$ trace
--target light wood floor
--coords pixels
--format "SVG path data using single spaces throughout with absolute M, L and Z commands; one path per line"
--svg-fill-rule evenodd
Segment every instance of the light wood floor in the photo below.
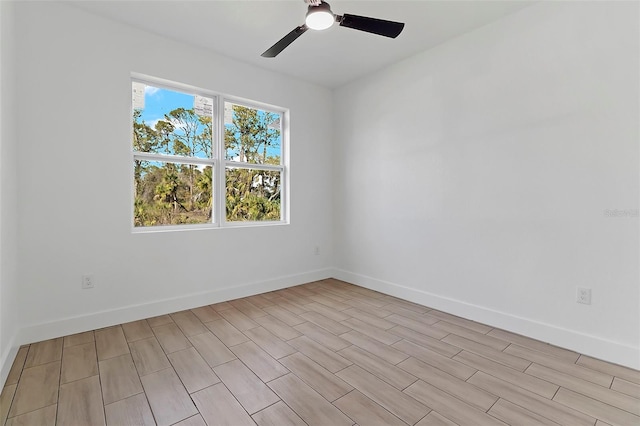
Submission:
M 28 345 L 20 349 L 0 398 L 0 425 L 190 425 L 354 425 L 559 425 L 640 425 L 640 372 L 619 366 L 335 280 L 324 281 Z

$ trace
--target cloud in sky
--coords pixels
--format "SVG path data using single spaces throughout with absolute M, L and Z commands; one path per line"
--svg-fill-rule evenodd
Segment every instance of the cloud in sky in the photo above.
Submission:
M 156 93 L 160 90 L 159 88 L 147 85 L 145 87 L 145 95 L 153 96 Z

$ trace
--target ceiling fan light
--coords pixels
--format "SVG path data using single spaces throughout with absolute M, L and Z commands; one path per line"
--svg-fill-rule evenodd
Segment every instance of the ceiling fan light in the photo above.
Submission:
M 328 28 L 332 26 L 335 21 L 335 17 L 329 8 L 330 7 L 322 7 L 329 4 L 323 2 L 320 6 L 310 6 L 306 18 L 305 22 L 308 27 L 315 30 L 323 30 Z

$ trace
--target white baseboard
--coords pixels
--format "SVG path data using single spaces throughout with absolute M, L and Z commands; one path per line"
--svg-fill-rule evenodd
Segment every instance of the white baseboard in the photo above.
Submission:
M 334 278 L 338 279 L 439 310 L 458 316 L 539 340 L 583 354 L 606 361 L 636 369 L 640 369 L 640 348 L 609 340 L 599 337 L 541 322 L 453 299 L 440 296 L 424 291 L 380 280 L 370 277 L 339 269 L 335 269 L 333 274 Z
M 332 277 L 333 269 L 326 268 L 293 275 L 285 276 L 259 282 L 250 283 L 238 286 L 191 294 L 174 298 L 153 301 L 146 303 L 126 306 L 119 308 L 83 315 L 65 318 L 49 322 L 31 325 L 20 329 L 16 340 L 18 345 L 26 344 L 110 326 L 188 309 L 276 290 Z M 7 360 L 3 359 L 3 370 Z M 10 357 L 12 363 L 14 357 Z
M 19 346 L 15 344 L 15 334 L 5 351 L 0 356 L 0 384 L 4 387 L 11 368 L 17 354 Z

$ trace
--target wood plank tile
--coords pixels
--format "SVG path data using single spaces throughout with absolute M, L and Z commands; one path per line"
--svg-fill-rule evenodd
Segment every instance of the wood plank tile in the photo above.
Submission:
M 127 343 L 121 326 L 115 326 L 95 331 L 95 338 L 98 360 L 100 361 L 130 353 L 129 352 L 129 348 Z
M 370 314 L 375 315 L 381 318 L 387 317 L 393 313 L 382 308 L 387 303 L 379 301 L 374 302 L 376 299 L 362 297 L 360 298 L 355 298 L 349 299 L 344 302 L 350 306 Z
M 432 411 L 414 426 L 458 426 L 457 424 L 436 412 L 437 411 Z
M 60 391 L 56 424 L 60 426 L 68 425 L 72 426 L 81 425 L 105 425 L 105 420 L 103 403 L 99 377 L 98 375 L 65 384 L 60 386 Z
M 50 406 L 8 419 L 5 426 L 54 426 L 56 422 L 57 405 L 50 405 Z
M 322 316 L 332 320 L 338 322 L 346 320 L 350 318 L 350 316 L 322 304 L 314 302 L 303 306 L 307 312 L 314 312 L 322 315 Z
M 355 308 L 350 308 L 343 311 L 342 312 L 352 317 L 360 320 L 373 326 L 381 329 L 386 330 L 396 325 L 396 324 L 387 320 Z
M 442 371 L 432 366 L 414 358 L 410 358 L 397 366 L 399 367 L 433 386 L 454 396 L 466 403 L 479 409 L 486 411 L 496 402 L 498 398 L 490 393 Z
M 250 296 L 245 299 L 253 305 L 259 308 L 264 310 L 264 308 L 273 306 L 275 304 L 267 297 L 265 297 L 265 294 L 259 294 L 251 296 Z
M 261 309 L 251 303 L 246 299 L 237 299 L 229 302 L 233 307 L 248 317 L 253 320 L 258 320 L 268 314 Z
M 219 378 L 215 374 L 206 362 L 200 355 L 195 348 L 191 347 L 190 348 L 175 352 L 168 355 L 168 357 L 175 370 L 188 392 L 192 393 L 220 382 Z
M 278 338 L 262 327 L 258 327 L 246 331 L 245 334 L 254 342 L 273 357 L 276 359 L 289 355 L 297 351 L 287 343 Z
M 496 350 L 492 348 L 456 335 L 451 334 L 441 340 L 444 342 L 449 343 L 459 348 L 490 358 L 495 361 L 512 368 L 520 371 L 524 371 L 529 366 L 531 362 L 525 359 Z
M 174 426 L 207 426 L 206 423 L 200 414 L 195 415 L 175 424 Z
M 422 305 L 403 299 L 387 295 L 381 296 L 391 304 L 403 307 L 416 313 L 423 314 L 432 310 L 432 309 Z
M 558 371 L 536 364 L 532 364 L 526 371 L 526 373 L 568 389 L 581 393 L 581 394 L 629 412 L 634 414 L 640 417 L 640 400 L 621 393 L 572 376 L 563 372 Z
M 229 391 L 222 383 L 215 385 L 194 393 L 192 397 L 200 413 L 208 425 L 233 426 L 255 425 L 255 423 Z
M 525 348 L 515 344 L 511 344 L 504 352 L 536 363 L 550 368 L 570 374 L 574 376 L 608 388 L 611 384 L 613 380 L 613 376 L 578 365 L 573 364 L 556 357 L 531 349 Z
M 290 372 L 270 355 L 259 347 L 252 341 L 247 342 L 230 348 L 234 354 L 258 376 L 262 381 L 266 383 Z
M 136 366 L 139 375 L 142 376 L 158 371 L 162 370 L 171 366 L 167 358 L 160 345 L 155 337 L 150 338 L 129 343 L 132 357 Z
M 438 340 L 441 339 L 449 334 L 449 332 L 438 329 L 428 325 L 422 324 L 421 322 L 398 315 L 393 315 L 388 318 L 398 325 L 388 331 L 397 334 L 399 333 L 403 335 L 412 336 L 416 339 L 422 339 L 422 336 L 426 336 L 432 339 Z
M 515 404 L 503 399 L 499 399 L 497 403 L 492 406 L 488 413 L 489 414 L 506 423 L 511 425 L 528 426 L 536 426 L 540 425 L 553 426 L 557 426 L 558 424 Z
M 306 424 L 303 420 L 327 424 L 327 409 L 347 424 L 401 424 L 405 421 L 419 426 L 502 421 L 509 424 L 577 425 L 604 426 L 640 422 L 640 371 L 601 361 L 529 338 L 493 328 L 407 301 L 336 280 L 328 279 L 276 291 L 38 343 L 22 346 L 10 371 L 5 389 L 0 398 L 0 424 L 14 425 L 53 422 L 58 413 L 57 399 L 69 405 L 69 398 L 61 396 L 60 384 L 67 389 L 98 380 L 109 424 L 153 424 L 156 420 L 140 379 L 167 372 L 181 397 L 165 396 L 168 402 L 189 401 L 188 392 L 208 400 L 201 404 L 209 422 L 217 424 Z M 170 420 L 174 426 L 207 426 L 193 403 L 179 420 Z M 281 401 L 265 383 L 284 383 L 291 393 L 289 400 Z M 214 372 L 214 367 L 227 373 L 226 381 L 253 414 L 253 419 Z M 58 369 L 47 379 L 36 369 L 57 363 Z M 268 398 L 260 401 L 262 393 L 251 392 L 252 384 L 267 389 Z M 298 398 L 300 415 L 287 405 Z M 85 414 L 90 412 L 82 394 L 74 403 L 85 404 Z M 37 387 L 25 390 L 39 373 Z M 402 406 L 410 400 L 420 408 Z M 168 393 L 159 386 L 149 385 L 158 392 Z M 33 406 L 27 409 L 19 394 Z M 7 413 L 21 407 L 22 414 Z M 48 406 L 46 398 L 55 392 Z M 301 397 L 309 393 L 312 402 Z M 389 412 L 394 402 L 396 414 Z M 316 400 L 322 406 L 310 407 Z M 165 410 L 169 403 L 158 404 Z
M 350 318 L 341 323 L 363 334 L 373 338 L 379 341 L 384 344 L 390 345 L 402 339 L 396 335 L 368 324 L 358 319 L 354 318 Z M 351 331 L 348 330 L 344 332 Z
M 351 328 L 345 325 L 335 321 L 317 312 L 312 311 L 301 314 L 300 313 L 300 317 L 334 334 L 340 334 L 345 333 L 351 330 Z
M 134 395 L 143 392 L 143 389 L 136 369 L 130 354 L 123 355 L 99 362 L 100 377 L 102 389 L 104 404 L 109 404 Z
M 90 342 L 83 344 L 64 348 L 63 353 L 61 372 L 61 378 L 60 383 L 62 384 L 81 379 L 93 376 L 98 375 L 98 368 L 96 348 L 94 342 Z
M 288 343 L 302 353 L 333 373 L 339 371 L 352 364 L 352 362 L 339 355 L 305 336 L 303 336 L 290 340 Z
M 355 365 L 353 365 L 337 373 L 337 375 L 366 396 L 380 405 L 397 417 L 411 425 L 414 424 L 429 412 L 430 408 L 421 403 L 359 367 Z
M 214 371 L 226 386 L 249 414 L 253 414 L 275 403 L 279 400 L 277 396 L 250 370 L 239 360 L 234 360 L 216 367 Z
M 350 332 L 340 335 L 340 338 L 377 356 L 394 365 L 408 358 L 408 355 L 390 346 L 384 344 L 361 333 L 352 330 Z
M 27 368 L 52 362 L 61 360 L 62 356 L 62 348 L 63 338 L 56 338 L 58 339 L 53 339 L 31 344 L 29 348 L 24 368 Z
M 400 368 L 395 366 L 356 346 L 352 346 L 338 352 L 342 356 L 398 389 L 403 390 L 417 380 L 417 377 Z
M 504 350 L 510 343 L 501 339 L 488 335 L 476 332 L 460 326 L 443 321 L 440 321 L 433 325 L 433 328 L 442 330 L 445 332 L 451 333 L 456 335 L 492 348 L 500 351 Z
M 454 357 L 454 359 L 491 375 L 547 398 L 550 400 L 557 391 L 559 386 L 549 382 L 532 376 L 490 360 L 479 355 L 467 351 L 463 351 Z
M 337 301 L 336 300 L 326 296 L 317 294 L 309 297 L 310 299 L 316 302 L 329 307 L 335 310 L 340 311 L 350 308 L 350 306 L 344 303 Z
M 157 327 L 159 326 L 168 324 L 173 323 L 173 321 L 170 316 L 170 315 L 166 314 L 168 315 L 162 315 L 146 319 L 150 327 Z
M 360 425 L 375 426 L 406 426 L 406 424 L 398 418 L 367 397 L 357 390 L 356 389 L 334 402 L 335 406 Z
M 492 327 L 487 326 L 479 323 L 436 310 L 432 310 L 425 314 L 426 315 L 433 316 L 442 320 L 444 320 L 450 323 L 458 325 L 483 334 L 486 334 L 492 330 Z
M 251 319 L 243 313 L 235 308 L 231 308 L 223 311 L 219 311 L 220 315 L 240 331 L 242 332 L 258 327 L 258 324 Z
M 463 402 L 457 398 L 421 380 L 418 380 L 403 392 L 430 407 L 456 423 L 483 426 L 506 426 L 504 423 L 487 414 L 482 410 L 475 408 Z
M 222 318 L 214 309 L 209 306 L 204 306 L 192 309 L 191 308 L 191 312 L 195 314 L 198 319 L 203 323 L 205 323 L 217 320 L 221 320 Z
M 278 319 L 288 325 L 294 327 L 307 321 L 295 314 L 281 306 L 273 305 L 262 309 L 270 315 Z
M 480 371 L 470 378 L 467 382 L 472 384 L 521 407 L 525 407 L 529 410 L 555 422 L 562 425 L 583 426 L 593 426 L 596 419 L 591 417 L 557 402 L 540 396 L 517 386 L 494 377 Z
M 63 337 L 63 346 L 64 348 L 77 345 L 93 342 L 95 342 L 94 331 L 86 331 L 88 332 L 79 333 Z
M 16 416 L 57 403 L 58 397 L 58 386 L 59 384 L 61 361 L 54 362 L 24 369 L 19 381 L 8 417 L 12 417 Z
M 22 373 L 23 369 L 29 349 L 28 347 L 23 347 L 18 350 L 15 358 L 6 380 L 5 385 L 17 384 L 19 380 Z
M 224 319 L 220 319 L 220 320 L 209 322 L 205 324 L 208 329 L 222 341 L 225 345 L 229 347 L 234 346 L 248 341 L 250 340 L 230 323 Z
M 214 304 L 208 305 L 218 313 L 223 310 L 232 309 L 233 307 L 230 303 L 225 301 L 226 302 L 222 302 Z
M 144 339 L 149 338 L 154 336 L 150 326 L 149 325 L 146 320 L 141 320 L 122 324 L 123 331 L 125 335 L 127 342 L 131 342 Z
M 171 314 L 171 317 L 180 329 L 187 337 L 208 332 L 208 330 L 198 318 L 190 311 L 183 311 L 175 314 Z
M 151 328 L 153 331 L 159 343 L 167 354 L 188 348 L 192 346 L 190 342 L 175 323 L 171 322 L 171 323 Z
M 415 319 L 419 318 L 424 317 L 424 319 L 429 320 L 429 318 L 433 324 L 439 320 L 437 318 L 433 317 L 424 316 L 424 314 L 413 311 L 415 310 L 408 309 L 395 303 L 388 303 L 383 306 L 383 309 L 402 316 Z
M 555 401 L 591 416 L 604 421 L 614 426 L 619 425 L 636 425 L 640 424 L 640 416 L 635 415 L 583 395 L 561 387 L 553 399 Z
M 175 372 L 171 367 L 142 377 L 141 380 L 151 408 L 158 426 L 170 425 L 199 413 Z
M 533 339 L 523 336 L 498 329 L 492 329 L 487 335 L 525 347 L 539 351 L 565 360 L 571 363 L 575 363 L 579 356 L 577 353 Z
M 189 339 L 198 352 L 205 360 L 210 367 L 212 368 L 237 358 L 216 336 L 209 332 L 197 335 L 189 336 Z
M 5 422 L 8 416 L 9 410 L 11 406 L 15 393 L 18 384 L 13 384 L 11 385 L 6 385 L 3 389 L 0 395 L 0 425 L 4 425 Z
M 352 292 L 362 295 L 369 298 L 378 299 L 385 302 L 387 305 L 391 299 L 391 301 L 400 300 L 379 292 L 352 284 L 344 282 L 339 282 L 344 286 L 343 288 L 347 289 Z
M 436 352 L 448 357 L 451 357 L 460 352 L 461 348 L 418 332 L 414 330 L 401 326 L 397 326 L 389 330 L 390 332 L 402 339 L 405 339 Z
M 296 315 L 298 315 L 307 311 L 307 310 L 302 307 L 302 305 L 299 305 L 292 302 L 282 297 L 278 296 L 278 298 L 277 299 L 273 299 L 274 303 L 278 306 L 286 309 Z
M 286 367 L 297 376 L 330 402 L 332 402 L 350 392 L 354 388 L 306 356 L 300 353 L 296 353 L 280 359 L 280 363 Z
M 281 401 L 253 415 L 253 420 L 260 426 L 306 426 L 306 423 L 293 411 L 283 402 Z
M 341 425 L 353 425 L 353 421 L 346 416 L 334 406 L 328 402 L 319 394 L 293 374 L 288 374 L 272 381 L 268 385 L 288 406 L 310 426 Z
M 640 385 L 624 380 L 614 376 L 614 380 L 612 384 L 611 389 L 615 390 L 638 399 L 640 399 Z
M 332 299 L 338 302 L 344 303 L 349 297 L 341 292 L 340 290 L 332 289 L 321 283 L 314 287 L 309 287 L 310 289 L 315 290 L 316 294 Z
M 276 318 L 269 315 L 260 318 L 260 325 L 285 341 L 301 336 L 301 334 L 293 328 Z
M 640 371 L 617 365 L 582 355 L 581 354 L 577 362 L 577 364 L 582 366 L 608 375 L 615 376 L 628 381 L 638 384 L 640 384 Z
M 106 405 L 104 408 L 106 416 L 106 422 L 108 426 L 136 425 L 147 426 L 155 426 L 155 422 L 145 394 L 139 394 L 114 403 Z
M 437 339 L 439 339 L 446 336 L 450 332 L 437 329 L 432 327 L 432 323 L 438 322 L 431 317 L 425 317 L 417 319 L 396 314 L 392 314 L 385 319 L 393 323 L 413 330 Z
M 474 374 L 477 370 L 462 363 L 432 351 L 421 346 L 405 340 L 398 342 L 392 346 L 406 354 L 418 359 L 460 379 L 466 380 Z
M 310 322 L 305 322 L 294 327 L 299 332 L 322 345 L 334 351 L 346 348 L 352 344 L 349 342 Z

